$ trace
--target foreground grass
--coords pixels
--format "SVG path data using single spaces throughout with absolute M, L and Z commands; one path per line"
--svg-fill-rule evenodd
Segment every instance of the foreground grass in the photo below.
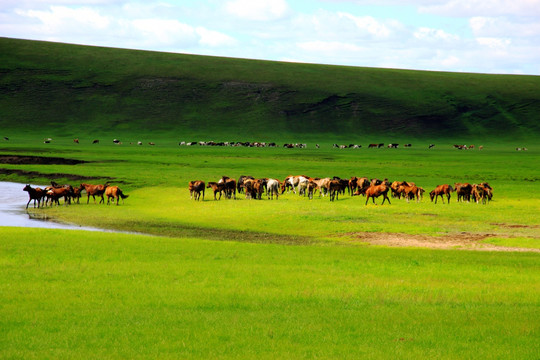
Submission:
M 431 358 L 446 359 L 481 358 L 535 359 L 540 351 L 538 341 L 540 319 L 538 315 L 540 274 L 537 254 L 489 253 L 323 246 L 291 246 L 210 241 L 102 233 L 35 229 L 1 228 L 0 259 L 0 358 L 230 358 Z

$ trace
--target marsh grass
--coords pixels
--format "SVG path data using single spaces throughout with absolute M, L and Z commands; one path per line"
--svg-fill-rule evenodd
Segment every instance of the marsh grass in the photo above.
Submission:
M 0 280 L 0 322 L 2 358 L 270 358 L 438 358 L 442 359 L 473 358 L 534 358 L 538 353 L 538 290 L 539 276 L 536 254 L 466 252 L 370 248 L 366 247 L 291 246 L 207 241 L 195 238 L 173 238 L 58 230 L 2 228 Z

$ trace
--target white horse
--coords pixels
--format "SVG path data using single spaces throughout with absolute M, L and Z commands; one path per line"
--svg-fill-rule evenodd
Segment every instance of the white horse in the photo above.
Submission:
M 279 194 L 279 186 L 280 184 L 278 180 L 274 179 L 268 179 L 267 184 L 267 195 L 269 199 L 273 199 L 273 195 L 275 194 L 277 201 Z

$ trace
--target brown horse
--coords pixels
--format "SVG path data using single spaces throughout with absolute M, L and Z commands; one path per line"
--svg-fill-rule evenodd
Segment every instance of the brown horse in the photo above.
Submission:
M 387 195 L 390 190 L 389 182 L 386 180 L 379 185 L 371 185 L 365 192 L 366 197 L 366 201 L 365 206 L 368 202 L 370 197 L 372 198 L 373 204 L 375 204 L 375 198 L 380 196 L 383 195 L 383 201 L 381 205 L 383 205 L 386 200 L 388 200 L 388 203 L 391 204 L 390 200 Z
M 465 201 L 470 202 L 470 198 L 472 193 L 472 185 L 469 183 L 455 183 L 454 186 L 457 196 L 457 201 Z
M 225 183 L 212 182 L 208 182 L 207 188 L 211 188 L 213 190 L 214 194 L 214 200 L 218 200 L 216 197 L 216 194 L 219 193 L 219 200 L 221 199 L 222 193 L 224 190 L 225 192 Z
M 104 203 L 104 193 L 108 185 L 99 184 L 95 185 L 91 184 L 83 183 L 79 186 L 84 187 L 84 188 L 87 194 L 87 203 L 88 205 L 90 196 L 92 196 L 94 200 L 94 204 L 96 202 L 95 197 L 100 195 L 101 199 L 99 203 Z
M 115 198 L 116 201 L 116 205 L 119 205 L 119 201 L 120 197 L 123 201 L 123 204 L 125 198 L 129 197 L 129 195 L 124 194 L 121 189 L 117 186 L 108 186 L 105 191 L 105 196 L 107 196 L 107 205 L 111 204 L 110 203 L 110 199 L 113 198 L 113 203 Z
M 66 187 L 61 187 L 57 188 L 53 187 L 47 187 L 47 195 L 51 200 L 51 206 L 55 203 L 60 206 L 59 199 L 63 197 L 64 199 L 64 203 L 65 205 L 70 204 L 70 198 L 72 194 L 72 188 Z
M 27 209 L 29 204 L 33 199 L 34 201 L 34 209 L 36 206 L 36 199 L 37 201 L 37 207 L 39 208 L 42 200 L 46 195 L 44 190 L 38 187 L 34 188 L 33 188 L 28 184 L 24 187 L 23 191 L 27 191 L 29 195 L 29 200 L 26 206 L 26 210 Z
M 435 189 L 430 192 L 430 196 L 432 203 L 435 198 L 435 203 L 436 205 L 438 196 L 441 196 L 441 198 L 444 205 L 444 195 L 446 195 L 449 205 L 450 197 L 451 199 L 451 194 L 454 190 L 451 185 L 445 184 L 441 185 L 438 185 Z
M 195 181 L 190 181 L 189 184 L 190 197 L 191 199 L 200 200 L 200 196 L 202 191 L 202 200 L 204 200 L 205 186 L 205 185 L 204 181 L 197 180 Z

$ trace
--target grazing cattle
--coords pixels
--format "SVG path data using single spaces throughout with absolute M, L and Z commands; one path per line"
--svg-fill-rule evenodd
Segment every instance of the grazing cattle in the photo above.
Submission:
M 129 195 L 124 194 L 121 189 L 117 186 L 108 186 L 105 191 L 105 196 L 107 196 L 107 205 L 111 204 L 110 203 L 110 199 L 116 200 L 116 205 L 119 205 L 119 201 L 120 197 L 123 201 L 123 204 L 125 198 L 129 197 Z
M 483 145 L 480 145 L 478 149 L 481 150 L 483 150 L 484 146 L 483 148 Z
M 369 148 L 378 148 L 378 144 L 371 143 L 373 144 L 369 144 L 368 147 Z
M 409 143 L 407 144 L 402 145 L 405 147 L 412 147 L 412 144 Z
M 449 205 L 449 203 L 451 196 L 451 192 L 454 191 L 454 190 L 451 185 L 445 184 L 441 185 L 438 185 L 435 189 L 430 192 L 430 196 L 432 203 L 435 198 L 435 203 L 436 205 L 438 196 L 441 196 L 441 198 L 444 205 L 444 195 L 446 195 Z
M 434 144 L 430 144 L 428 148 L 431 149 L 436 145 Z
M 80 139 L 76 138 L 72 141 L 74 141 L 74 143 L 79 144 L 79 140 Z
M 200 196 L 202 192 L 202 199 L 204 202 L 205 188 L 205 181 L 196 180 L 194 181 L 190 181 L 189 183 L 190 199 L 199 200 L 200 200 Z
M 148 145 L 154 146 L 156 144 L 153 142 L 149 142 Z
M 316 144 L 316 148 L 319 149 L 320 147 L 320 145 L 318 144 Z
M 388 148 L 398 148 L 399 144 L 394 143 L 390 143 L 389 145 L 388 143 Z
M 143 145 L 142 141 L 138 141 L 137 144 L 137 145 L 142 146 Z
M 114 140 L 113 138 L 113 143 L 118 144 L 122 143 L 119 141 L 121 140 L 119 140 L 115 138 Z
M 7 141 L 9 141 L 9 138 L 4 136 L 4 140 Z
M 267 182 L 267 196 L 268 198 L 273 200 L 273 196 L 275 195 L 277 200 L 279 196 L 279 190 L 280 184 L 279 180 L 275 179 L 268 179 Z
M 52 139 L 50 138 L 46 139 L 44 139 L 44 143 L 47 144 L 51 143 Z
M 98 141 L 100 140 L 96 139 L 94 140 L 93 140 L 92 144 L 97 144 L 100 142 Z
M 457 202 L 464 201 L 470 202 L 470 200 L 472 192 L 472 185 L 469 183 L 454 183 L 454 188 L 456 192 L 457 198 Z
M 34 201 L 34 209 L 36 206 L 36 199 L 37 201 L 37 207 L 39 208 L 42 200 L 45 196 L 46 195 L 44 190 L 38 187 L 34 188 L 32 188 L 28 183 L 23 189 L 23 191 L 27 191 L 29 196 L 29 200 L 26 206 L 26 210 L 28 208 L 29 204 L 33 199 Z
M 100 196 L 101 198 L 100 202 L 98 203 L 104 203 L 104 194 L 105 190 L 108 186 L 108 184 L 102 185 L 104 184 L 99 184 L 95 185 L 91 184 L 83 183 L 79 186 L 84 187 L 84 188 L 87 194 L 87 204 L 89 203 L 89 199 L 91 195 L 92 196 L 94 200 L 94 204 L 96 202 L 95 196 Z
M 213 190 L 214 194 L 214 200 L 218 200 L 216 197 L 217 193 L 219 193 L 219 200 L 221 199 L 222 193 L 225 189 L 225 183 L 213 182 L 208 182 L 208 184 L 206 187 L 206 188 L 210 188 Z
M 381 205 L 383 205 L 386 200 L 388 200 L 388 203 L 391 204 L 390 200 L 387 195 L 390 190 L 389 182 L 387 180 L 385 181 L 379 185 L 371 185 L 365 192 L 366 197 L 366 201 L 365 205 L 367 205 L 370 198 L 372 198 L 373 205 L 374 203 L 375 205 L 375 198 L 380 196 L 383 195 L 383 201 Z

